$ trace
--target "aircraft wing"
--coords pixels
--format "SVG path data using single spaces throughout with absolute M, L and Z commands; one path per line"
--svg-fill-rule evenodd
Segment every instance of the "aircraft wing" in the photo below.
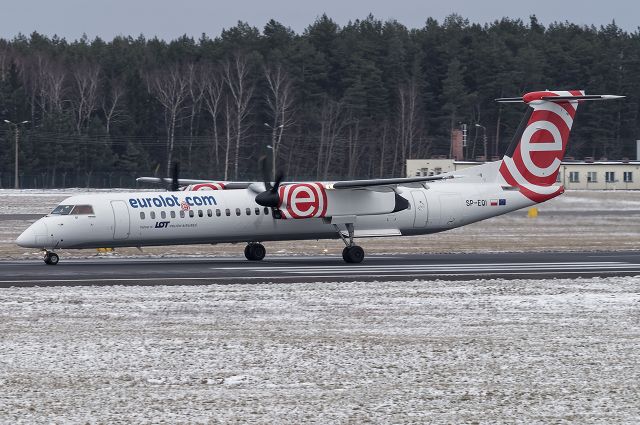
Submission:
M 326 185 L 326 189 L 350 189 L 354 188 L 394 186 L 413 183 L 417 183 L 444 180 L 454 178 L 450 175 L 440 175 L 438 176 L 419 177 L 397 178 L 378 179 L 356 180 L 350 180 L 333 182 Z
M 140 177 L 135 180 L 143 183 L 162 184 L 167 185 L 172 183 L 172 178 L 146 177 Z M 211 180 L 189 179 L 184 179 L 180 178 L 177 183 L 181 186 L 186 186 L 196 184 L 217 183 L 221 183 Z M 256 182 L 220 182 L 224 184 L 225 189 L 244 189 L 248 188 L 251 184 Z
M 325 189 L 350 189 L 371 187 L 388 188 L 406 184 L 445 180 L 453 178 L 451 175 L 437 175 L 439 176 L 418 177 L 375 179 L 338 181 L 325 184 Z M 225 190 L 242 189 L 252 188 L 255 191 L 263 191 L 264 187 L 262 183 L 256 182 L 218 182 L 210 180 L 188 179 L 178 179 L 178 185 L 183 186 L 212 183 L 222 183 Z M 169 185 L 173 181 L 169 178 L 147 177 L 140 177 L 136 179 L 138 182 Z M 282 182 L 283 186 L 295 184 L 298 182 Z M 261 185 L 259 188 L 254 185 Z

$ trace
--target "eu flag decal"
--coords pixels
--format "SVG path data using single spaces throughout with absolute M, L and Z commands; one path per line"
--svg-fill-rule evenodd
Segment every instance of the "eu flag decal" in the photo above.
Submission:
M 506 204 L 506 199 L 499 199 L 499 205 L 501 206 L 505 206 Z

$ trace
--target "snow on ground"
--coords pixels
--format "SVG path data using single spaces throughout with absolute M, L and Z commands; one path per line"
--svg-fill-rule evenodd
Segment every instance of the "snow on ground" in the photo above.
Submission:
M 411 282 L 209 286 L 20 288 L 1 290 L 0 305 L 0 422 L 5 423 L 498 423 L 637 423 L 640 413 L 640 321 L 640 277 L 566 280 L 539 280 L 415 281 Z

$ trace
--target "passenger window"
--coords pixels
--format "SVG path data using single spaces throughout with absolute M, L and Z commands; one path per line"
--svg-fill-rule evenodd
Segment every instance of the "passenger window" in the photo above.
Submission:
M 155 212 L 153 211 L 151 212 L 150 213 L 150 217 L 151 219 L 155 219 L 156 217 Z
M 140 212 L 140 218 L 144 220 L 145 218 L 145 214 L 144 212 Z
M 264 210 L 265 215 L 269 215 L 269 208 L 267 207 L 265 207 Z
M 231 214 L 230 209 L 226 208 L 228 209 L 225 209 L 225 212 L 226 216 L 230 216 Z
M 258 215 L 256 216 L 260 215 L 260 208 L 256 207 L 255 210 L 255 215 Z
M 208 209 L 207 212 L 208 217 L 212 217 L 213 215 L 213 213 L 211 209 Z
M 241 212 L 240 208 L 236 208 L 236 215 L 239 216 L 241 215 Z
M 184 210 L 180 210 L 180 218 L 184 218 L 185 217 L 185 213 Z
M 58 205 L 51 213 L 51 214 L 64 215 L 69 215 L 74 206 L 72 205 Z
M 175 211 L 170 211 L 170 214 L 171 218 L 175 218 L 176 216 Z
M 198 210 L 198 215 L 199 217 L 203 217 L 203 210 Z
M 161 217 L 162 219 L 166 219 L 166 213 L 165 211 L 161 211 Z
M 195 214 L 194 210 L 189 210 L 189 215 L 192 219 L 195 215 Z
M 73 209 L 71 213 L 73 215 L 92 215 L 94 214 L 93 207 L 90 205 L 76 205 Z
M 216 209 L 216 216 L 219 217 L 221 216 L 221 211 L 220 209 Z

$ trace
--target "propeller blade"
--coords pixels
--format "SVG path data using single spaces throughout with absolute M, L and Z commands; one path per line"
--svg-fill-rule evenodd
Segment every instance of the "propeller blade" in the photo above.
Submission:
M 173 165 L 172 174 L 172 178 L 170 187 L 170 191 L 179 191 L 179 163 L 174 161 Z
M 277 193 L 278 191 L 278 189 L 284 177 L 284 173 L 280 171 L 276 175 L 274 184 L 270 191 L 273 193 Z
M 276 192 L 272 192 L 271 190 L 267 190 L 258 194 L 255 199 L 256 203 L 264 207 L 276 208 L 279 206 L 280 202 L 279 194 Z
M 264 192 L 258 193 L 255 199 L 256 203 L 265 207 L 278 208 L 280 204 L 280 199 L 278 190 L 281 183 L 284 178 L 284 174 L 282 172 L 278 172 L 276 176 L 273 186 L 270 181 L 270 171 L 268 170 L 267 159 L 264 155 L 259 161 L 260 167 L 263 175 L 264 185 Z
M 260 157 L 259 162 L 259 167 L 262 174 L 264 185 L 265 183 L 265 190 L 271 190 L 272 188 L 270 181 L 270 173 L 268 169 L 267 159 L 264 155 Z

